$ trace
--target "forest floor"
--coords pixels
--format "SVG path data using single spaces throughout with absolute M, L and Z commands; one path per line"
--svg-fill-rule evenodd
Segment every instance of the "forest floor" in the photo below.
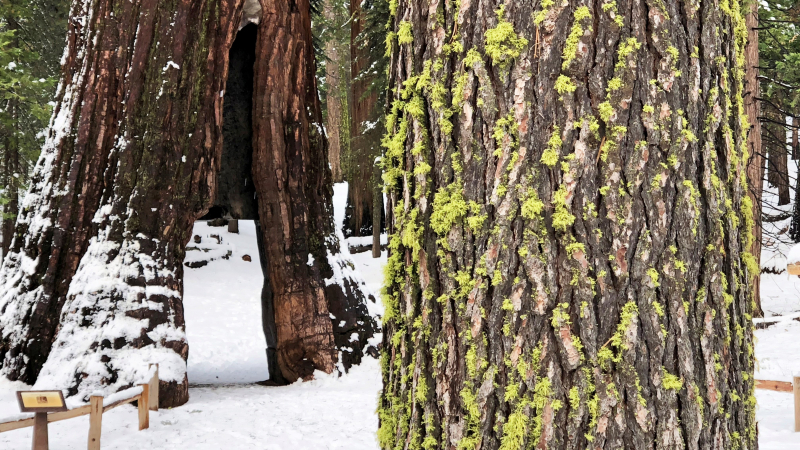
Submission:
M 261 270 L 258 261 L 253 222 L 241 222 L 239 235 L 198 222 L 194 231 L 201 239 L 187 255 L 187 262 L 212 259 L 206 266 L 185 270 L 185 290 L 186 330 L 190 345 L 188 372 L 190 383 L 190 401 L 180 408 L 151 412 L 150 429 L 137 432 L 137 411 L 131 405 L 117 408 L 103 416 L 102 449 L 134 448 L 212 450 L 226 449 L 305 450 L 339 449 L 378 450 L 375 434 L 378 424 L 375 409 L 381 382 L 378 361 L 370 358 L 342 377 L 318 373 L 316 380 L 284 387 L 263 387 L 252 383 L 266 379 L 267 371 L 260 311 Z M 777 323 L 756 332 L 757 378 L 790 381 L 793 373 L 800 372 L 800 320 L 800 277 L 765 274 L 762 278 L 762 296 L 766 318 L 756 321 Z M 800 450 L 800 434 L 793 433 L 793 400 L 790 394 L 757 390 L 760 450 Z M 50 425 L 50 448 L 54 450 L 85 449 L 89 426 L 87 416 Z M 366 282 L 365 288 L 378 298 L 386 256 L 376 260 L 367 252 L 351 256 Z M 31 428 L 0 433 L 0 449 L 21 450 L 30 448 Z M 0 381 L 0 419 L 18 413 L 14 391 L 26 386 Z M 335 192 L 336 223 L 342 224 L 347 185 L 336 185 Z M 766 253 L 765 264 L 779 268 L 785 263 L 780 251 Z M 381 305 L 369 304 L 372 314 L 382 313 Z M 251 256 L 251 263 L 241 259 L 245 255 Z

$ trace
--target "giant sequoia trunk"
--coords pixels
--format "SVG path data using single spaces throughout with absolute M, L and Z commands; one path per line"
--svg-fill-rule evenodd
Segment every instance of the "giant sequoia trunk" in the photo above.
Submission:
M 162 405 L 175 406 L 188 399 L 186 368 L 187 350 L 182 303 L 184 254 L 194 221 L 212 207 L 218 179 L 223 176 L 223 115 L 223 106 L 230 49 L 242 21 L 243 0 L 177 2 L 149 0 L 123 2 L 88 0 L 73 3 L 61 85 L 49 134 L 16 226 L 13 245 L 0 270 L 0 372 L 9 379 L 67 389 L 71 395 L 86 396 L 98 388 L 111 391 L 136 383 L 149 363 L 160 363 Z M 246 6 L 248 20 L 259 23 L 254 45 L 252 117 L 252 172 L 265 257 L 266 289 L 274 307 L 278 365 L 287 381 L 311 376 L 314 370 L 333 371 L 338 348 L 349 348 L 344 363 L 356 362 L 372 330 L 357 282 L 341 274 L 349 270 L 339 251 L 332 224 L 330 178 L 315 84 L 308 1 L 262 1 Z
M 459 2 L 399 0 L 394 11 L 394 49 L 390 75 L 393 100 L 386 141 L 387 182 L 393 207 L 388 267 L 379 441 L 381 448 L 514 449 L 756 448 L 751 282 L 759 271 L 751 253 L 752 204 L 746 194 L 747 131 L 743 100 L 744 48 L 747 32 L 738 2 L 647 0 L 536 2 L 465 0 Z

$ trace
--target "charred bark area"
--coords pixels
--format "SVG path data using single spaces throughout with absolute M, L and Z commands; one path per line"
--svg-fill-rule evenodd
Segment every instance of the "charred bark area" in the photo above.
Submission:
M 753 204 L 747 195 L 748 121 L 743 111 L 746 27 L 739 2 L 648 0 L 529 2 L 465 0 L 456 3 L 400 0 L 394 13 L 390 111 L 387 122 L 385 167 L 391 214 L 382 364 L 384 388 L 379 403 L 381 448 L 540 449 L 698 449 L 757 448 L 755 413 L 751 283 L 760 271 L 752 253 Z

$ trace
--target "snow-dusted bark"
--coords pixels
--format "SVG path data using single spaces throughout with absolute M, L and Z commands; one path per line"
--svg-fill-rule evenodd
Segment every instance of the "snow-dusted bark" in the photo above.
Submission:
M 67 389 L 69 393 L 85 395 L 97 389 L 115 390 L 131 384 L 149 363 L 162 363 L 162 398 L 166 405 L 185 403 L 187 397 L 185 362 L 188 353 L 181 306 L 183 258 L 194 220 L 210 204 L 221 148 L 222 92 L 227 72 L 227 50 L 240 21 L 241 1 L 205 2 L 160 2 L 152 0 L 119 3 L 103 0 L 76 1 L 72 11 L 58 102 L 47 141 L 16 229 L 16 238 L 0 275 L 4 293 L 0 307 L 2 372 L 7 378 Z

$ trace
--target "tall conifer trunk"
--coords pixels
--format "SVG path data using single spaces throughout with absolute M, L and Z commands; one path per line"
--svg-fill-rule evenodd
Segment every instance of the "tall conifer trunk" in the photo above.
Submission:
M 183 315 L 183 259 L 195 219 L 204 215 L 212 204 L 222 159 L 223 110 L 229 51 L 242 19 L 243 1 L 135 1 L 87 0 L 75 2 L 71 11 L 66 56 L 52 124 L 17 225 L 13 245 L 0 270 L 0 373 L 10 379 L 67 389 L 69 394 L 85 397 L 98 388 L 111 392 L 138 382 L 150 363 L 160 363 L 162 407 L 180 405 L 188 399 L 186 364 L 188 352 Z M 314 370 L 333 371 L 338 349 L 346 349 L 344 365 L 358 361 L 372 328 L 357 282 L 341 274 L 347 262 L 339 256 L 339 244 L 333 232 L 330 175 L 315 83 L 308 1 L 260 0 L 253 98 L 253 177 L 258 197 L 258 214 L 267 254 L 266 269 L 273 299 L 279 366 L 287 381 L 310 377 Z M 346 322 L 351 329 L 339 329 L 332 322 Z M 326 279 L 342 280 L 340 284 L 327 284 Z M 346 334 L 347 346 L 338 340 Z
M 762 141 L 761 110 L 761 103 L 757 100 L 760 96 L 760 84 L 758 78 L 759 53 L 758 26 L 758 2 L 749 2 L 745 22 L 748 32 L 745 50 L 745 109 L 750 127 L 747 142 L 750 159 L 747 166 L 748 194 L 753 205 L 753 211 L 754 225 L 752 230 L 754 238 L 751 245 L 750 252 L 760 267 L 762 230 L 762 203 L 763 181 L 765 161 Z M 760 299 L 760 278 L 755 276 L 752 287 L 754 300 L 756 304 L 755 315 L 759 317 L 763 316 Z
M 648 0 L 533 2 L 481 0 L 442 1 L 400 0 L 393 11 L 392 110 L 387 121 L 386 176 L 393 212 L 388 266 L 379 440 L 381 448 L 547 449 L 710 449 L 757 449 L 753 371 L 752 283 L 759 270 L 752 254 L 753 205 L 746 192 L 747 120 L 743 107 L 746 29 L 739 2 Z

